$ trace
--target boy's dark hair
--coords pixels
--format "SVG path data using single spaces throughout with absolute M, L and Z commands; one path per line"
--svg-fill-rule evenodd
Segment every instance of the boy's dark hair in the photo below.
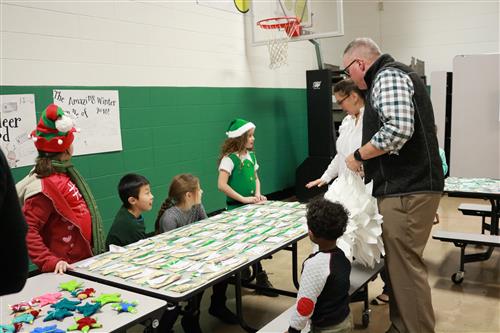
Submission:
M 338 203 L 334 203 L 320 196 L 311 200 L 307 205 L 307 210 L 306 215 L 308 227 L 316 237 L 328 240 L 335 240 L 344 234 L 348 220 L 348 213 L 342 205 Z
M 118 192 L 121 200 L 125 208 L 130 208 L 131 206 L 128 200 L 129 197 L 133 197 L 138 199 L 141 187 L 145 185 L 149 185 L 150 183 L 144 176 L 134 173 L 130 173 L 122 177 L 118 185 Z

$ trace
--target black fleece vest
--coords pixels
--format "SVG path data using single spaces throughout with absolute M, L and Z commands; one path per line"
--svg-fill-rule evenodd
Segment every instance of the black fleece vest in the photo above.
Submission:
M 371 98 L 374 80 L 383 69 L 394 68 L 408 74 L 413 83 L 414 89 L 413 101 L 414 109 L 414 132 L 412 136 L 404 145 L 398 154 L 385 154 L 364 162 L 365 182 L 373 181 L 373 193 L 374 197 L 389 196 L 396 196 L 413 193 L 426 192 L 442 192 L 444 185 L 444 178 L 439 153 L 432 105 L 425 85 L 415 72 L 407 66 L 395 61 L 390 55 L 385 54 L 378 58 L 365 74 L 365 81 L 368 87 L 366 94 L 367 101 L 363 118 L 363 128 L 362 143 L 366 144 L 383 125 L 373 105 Z

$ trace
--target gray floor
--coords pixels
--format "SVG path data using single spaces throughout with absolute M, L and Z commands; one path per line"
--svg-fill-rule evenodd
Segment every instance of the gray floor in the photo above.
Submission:
M 432 290 L 434 308 L 436 316 L 436 332 L 448 333 L 471 332 L 482 332 L 495 333 L 500 332 L 500 276 L 499 249 L 495 250 L 491 259 L 485 262 L 467 264 L 465 279 L 461 285 L 456 285 L 450 281 L 450 276 L 458 269 L 459 250 L 450 243 L 445 243 L 430 239 L 426 248 L 424 256 L 428 266 L 429 280 Z M 244 290 L 243 306 L 247 322 L 257 328 L 262 327 L 294 303 L 294 298 L 283 296 L 276 298 L 255 295 L 252 291 Z M 480 218 L 476 217 L 464 216 L 456 210 L 460 202 L 487 203 L 481 200 L 465 199 L 443 197 L 440 207 L 440 223 L 433 228 L 451 231 L 480 232 Z M 263 260 L 263 265 L 274 285 L 279 288 L 293 290 L 290 273 L 291 267 L 291 255 L 287 250 L 274 255 L 272 260 Z M 388 305 L 372 306 L 369 328 L 363 329 L 361 325 L 362 303 L 352 303 L 351 307 L 354 316 L 355 332 L 384 333 L 389 324 L 388 315 Z M 209 315 L 207 311 L 209 305 L 211 290 L 205 292 L 202 304 L 201 326 L 204 332 L 231 333 L 245 332 L 237 326 L 226 325 Z M 299 243 L 299 262 L 301 263 L 310 252 L 311 246 L 309 240 L 305 239 Z M 380 278 L 369 285 L 370 299 L 379 294 L 382 286 Z M 228 307 L 234 310 L 234 294 L 233 289 L 230 285 L 228 293 Z M 175 332 L 183 332 L 178 321 L 175 327 Z M 472 247 L 470 251 L 481 251 Z

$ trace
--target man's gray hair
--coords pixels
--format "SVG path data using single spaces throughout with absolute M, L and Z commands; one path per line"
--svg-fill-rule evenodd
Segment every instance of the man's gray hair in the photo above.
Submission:
M 377 58 L 381 55 L 381 51 L 378 45 L 370 38 L 365 37 L 357 38 L 350 42 L 344 51 L 344 55 L 349 54 L 353 54 L 354 52 L 359 56 L 366 59 L 372 60 Z

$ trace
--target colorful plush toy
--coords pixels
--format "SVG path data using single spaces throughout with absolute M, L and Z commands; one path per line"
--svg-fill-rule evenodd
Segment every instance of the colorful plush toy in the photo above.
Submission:
M 65 333 L 65 331 L 57 328 L 57 325 L 50 325 L 52 326 L 42 327 L 37 327 L 30 332 L 31 333 Z
M 82 287 L 82 283 L 75 280 L 71 280 L 69 281 L 64 283 L 60 283 L 59 285 L 59 289 L 64 290 L 71 292 L 74 291 L 74 290 Z
M 51 305 L 52 308 L 57 309 L 64 309 L 72 311 L 76 310 L 76 305 L 80 304 L 81 302 L 80 300 L 76 301 L 71 301 L 66 298 L 63 298 L 63 299 L 56 303 Z
M 53 304 L 57 302 L 62 296 L 62 292 L 58 292 L 54 293 L 47 293 L 43 295 L 36 297 L 32 299 L 32 303 L 37 303 L 38 307 L 42 307 L 49 304 Z
M 17 323 L 13 324 L 5 325 L 0 325 L 0 333 L 15 333 L 21 330 L 22 326 L 22 323 Z
M 98 323 L 96 319 L 88 317 L 77 319 L 75 324 L 67 328 L 67 331 L 79 330 L 85 333 L 94 328 L 101 328 L 102 324 Z
M 101 307 L 102 306 L 108 303 L 118 303 L 122 301 L 121 297 L 120 299 L 121 294 L 117 293 L 112 293 L 108 294 L 102 294 L 98 297 L 93 300 L 94 302 L 98 302 L 101 303 Z
M 40 311 L 32 309 L 31 311 L 21 314 L 15 317 L 12 321 L 13 324 L 18 323 L 27 323 L 32 324 L 35 318 L 37 318 L 40 312 Z
M 10 305 L 11 310 L 15 313 L 20 312 L 24 312 L 29 310 L 32 308 L 32 304 L 29 302 L 24 302 L 25 301 L 12 305 Z
M 123 301 L 122 302 L 113 304 L 111 305 L 114 310 L 118 311 L 118 313 L 126 312 L 135 313 L 137 312 L 136 306 L 139 304 L 135 301 L 131 302 Z
M 66 317 L 73 316 L 73 313 L 69 311 L 66 309 L 58 309 L 54 311 L 49 311 L 47 315 L 43 320 L 44 322 L 52 320 L 57 320 L 61 321 L 62 320 Z
M 98 302 L 94 304 L 92 304 L 88 302 L 88 303 L 85 304 L 81 306 L 78 306 L 76 307 L 77 311 L 81 313 L 84 317 L 88 317 L 92 315 L 98 311 L 101 307 L 101 303 Z
M 82 289 L 76 290 L 71 294 L 75 297 L 76 297 L 81 300 L 94 296 L 96 291 L 92 288 L 85 288 L 87 289 Z

